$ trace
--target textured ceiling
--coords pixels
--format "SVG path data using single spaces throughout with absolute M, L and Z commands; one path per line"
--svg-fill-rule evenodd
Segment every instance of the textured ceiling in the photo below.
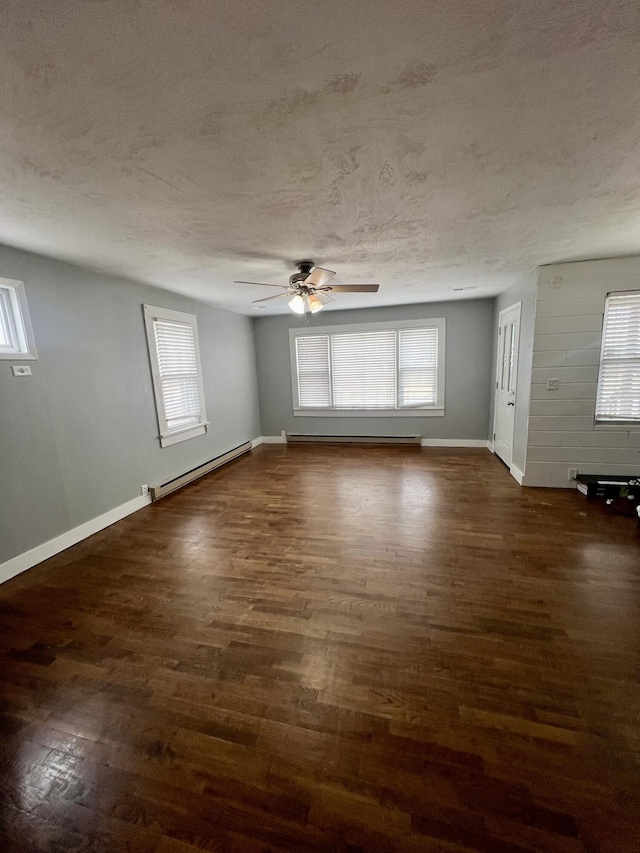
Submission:
M 640 4 L 635 0 L 271 0 L 3 0 L 0 46 L 0 241 L 188 294 L 248 314 L 251 300 L 265 295 L 265 289 L 232 284 L 234 278 L 284 283 L 296 259 L 308 257 L 337 271 L 336 282 L 380 282 L 379 295 L 339 296 L 338 308 L 498 293 L 539 263 L 640 252 Z M 287 310 L 285 300 L 277 300 L 267 311 Z M 476 287 L 456 294 L 453 287 Z

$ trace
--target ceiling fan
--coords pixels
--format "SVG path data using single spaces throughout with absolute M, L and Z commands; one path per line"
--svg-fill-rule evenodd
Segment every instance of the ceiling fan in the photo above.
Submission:
M 279 288 L 285 291 L 270 297 L 254 300 L 254 304 L 293 295 L 288 304 L 292 311 L 302 315 L 306 313 L 307 309 L 313 314 L 323 309 L 325 301 L 335 301 L 330 294 L 339 293 L 378 292 L 379 284 L 333 285 L 327 284 L 336 273 L 332 271 L 316 266 L 309 260 L 296 262 L 297 272 L 290 276 L 288 285 L 275 285 L 257 282 L 235 281 L 234 284 L 247 284 Z

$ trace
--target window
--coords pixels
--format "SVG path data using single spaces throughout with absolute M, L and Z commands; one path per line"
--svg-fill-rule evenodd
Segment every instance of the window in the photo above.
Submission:
M 605 307 L 596 407 L 596 422 L 631 422 L 640 423 L 640 291 L 611 292 L 607 295 Z
M 144 312 L 161 443 L 163 447 L 206 433 L 207 425 L 199 350 L 196 316 L 190 314 L 144 305 Z
M 413 321 L 318 328 L 312 331 L 292 329 L 290 333 L 294 411 L 296 415 L 337 416 L 444 415 L 444 353 L 445 319 L 422 321 Z
M 37 359 L 37 354 L 27 306 L 25 290 L 22 282 L 0 278 L 0 359 L 27 360 Z

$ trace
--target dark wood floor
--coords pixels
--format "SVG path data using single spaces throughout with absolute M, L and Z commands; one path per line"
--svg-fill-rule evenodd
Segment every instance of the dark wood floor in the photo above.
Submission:
M 486 451 L 322 446 L 268 446 L 134 515 L 0 587 L 1 851 L 140 851 L 161 853 L 299 851 L 404 851 L 508 853 L 630 853 L 640 850 L 639 770 L 640 722 L 640 556 L 638 526 L 571 491 L 520 489 L 500 463 Z

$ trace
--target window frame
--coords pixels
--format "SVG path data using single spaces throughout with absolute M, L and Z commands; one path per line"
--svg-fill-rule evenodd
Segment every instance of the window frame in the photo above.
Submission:
M 603 363 L 623 360 L 612 358 L 604 358 L 604 354 L 606 339 L 606 328 L 610 301 L 610 297 L 632 293 L 640 295 L 640 287 L 627 290 L 610 291 L 605 295 L 600 346 L 600 355 L 598 363 L 598 374 L 596 382 L 596 386 L 594 406 L 594 427 L 599 430 L 616 429 L 625 429 L 633 432 L 640 430 L 640 419 L 608 418 L 603 419 L 598 417 L 598 401 Z
M 0 360 L 11 360 L 15 361 L 32 360 L 37 360 L 38 356 L 28 307 L 24 282 L 0 277 L 0 289 L 9 291 L 9 319 L 15 331 L 19 348 L 0 350 Z
M 445 365 L 446 343 L 446 319 L 442 317 L 417 320 L 350 324 L 305 328 L 294 327 L 289 329 L 290 361 L 293 407 L 293 415 L 299 417 L 339 417 L 343 418 L 360 417 L 440 417 L 445 415 Z M 396 373 L 399 377 L 400 366 L 398 354 L 399 340 L 398 330 L 436 328 L 438 332 L 437 361 L 437 397 L 435 406 L 411 407 L 398 407 L 398 392 L 396 388 L 396 404 L 394 408 L 376 409 L 301 408 L 299 403 L 296 349 L 296 338 L 308 336 L 384 330 L 392 330 L 396 332 Z
M 205 434 L 209 425 L 206 414 L 205 400 L 197 323 L 196 315 L 155 306 L 145 304 L 143 308 L 148 350 L 152 376 L 152 380 L 158 423 L 160 444 L 162 448 Z M 172 431 L 168 427 L 155 337 L 154 324 L 155 319 L 171 320 L 191 325 L 193 333 L 200 403 L 200 423 Z

